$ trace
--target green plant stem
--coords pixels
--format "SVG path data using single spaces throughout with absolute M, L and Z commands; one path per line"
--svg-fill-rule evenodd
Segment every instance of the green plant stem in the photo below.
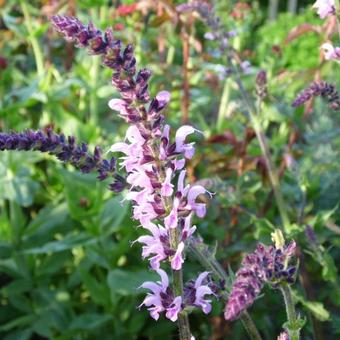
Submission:
M 211 272 L 216 279 L 221 280 L 226 283 L 228 282 L 228 278 L 227 274 L 222 267 L 215 257 L 204 243 L 195 241 L 191 241 L 188 245 L 188 250 L 196 259 L 206 270 Z M 261 340 L 261 337 L 257 329 L 255 324 L 247 311 L 244 311 L 240 317 L 241 321 L 249 336 L 253 340 Z M 222 297 L 224 301 L 228 301 L 228 293 L 225 291 L 222 292 Z M 226 288 L 231 288 L 230 286 Z
M 183 311 L 178 314 L 178 323 L 177 321 L 179 332 L 180 340 L 191 340 L 191 335 L 189 321 L 187 313 Z M 183 274 L 182 269 L 178 270 L 172 270 L 174 292 L 175 296 L 183 296 Z M 173 249 L 177 249 L 179 241 L 179 237 L 177 228 L 175 228 L 170 230 L 170 244 Z
M 20 3 L 22 11 L 24 15 L 25 23 L 28 33 L 28 38 L 32 46 L 33 52 L 34 54 L 37 71 L 39 78 L 42 78 L 44 75 L 44 68 L 43 55 L 41 51 L 39 43 L 34 34 L 31 17 L 30 16 L 26 1 L 22 0 L 20 2 Z
M 217 122 L 217 129 L 220 130 L 222 125 L 222 123 L 225 117 L 226 110 L 229 98 L 230 86 L 230 80 L 228 77 L 225 79 L 222 96 L 220 102 L 218 113 Z
M 295 310 L 295 306 L 293 302 L 291 291 L 289 285 L 285 284 L 280 285 L 280 289 L 283 295 L 286 308 L 287 318 L 288 322 L 287 325 L 287 332 L 288 330 L 290 340 L 299 340 L 299 333 L 300 329 L 297 323 L 297 319 Z
M 94 60 L 93 61 L 92 66 L 90 72 L 91 82 L 90 99 L 89 97 L 90 105 L 90 122 L 94 124 L 94 125 L 98 123 L 98 97 L 97 93 L 98 83 L 98 74 L 100 63 L 100 59 L 97 57 L 92 59 Z
M 255 108 L 252 104 L 250 100 L 247 92 L 242 83 L 238 69 L 234 66 L 229 55 L 228 59 L 228 63 L 233 70 L 235 75 L 235 79 L 243 100 L 246 107 L 251 121 L 260 146 L 266 165 L 269 176 L 270 181 L 274 194 L 284 230 L 289 233 L 290 229 L 290 222 L 288 216 L 285 202 L 281 191 L 279 179 L 277 171 L 272 160 L 265 134 L 262 128 L 260 120 L 256 112 Z

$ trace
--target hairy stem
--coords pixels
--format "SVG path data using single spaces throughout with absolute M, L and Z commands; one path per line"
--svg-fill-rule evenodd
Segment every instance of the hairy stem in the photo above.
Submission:
M 186 312 L 182 311 L 178 317 L 178 325 L 180 340 L 191 340 L 191 335 L 190 328 L 188 316 Z M 178 270 L 172 270 L 174 292 L 175 296 L 183 296 L 183 274 L 182 269 Z M 170 230 L 170 244 L 173 249 L 177 249 L 179 241 L 178 239 L 179 235 L 178 236 L 178 231 L 176 228 Z
M 287 284 L 283 284 L 279 287 L 283 295 L 286 308 L 287 318 L 288 321 L 287 326 L 287 332 L 288 330 L 290 340 L 299 340 L 300 336 L 299 337 L 300 328 L 298 325 L 298 321 L 296 315 L 295 309 L 295 305 L 294 305 L 290 288 Z

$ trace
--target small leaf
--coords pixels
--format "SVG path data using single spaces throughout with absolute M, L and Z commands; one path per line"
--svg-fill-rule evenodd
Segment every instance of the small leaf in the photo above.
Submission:
M 110 271 L 107 278 L 108 282 L 111 292 L 111 297 L 115 298 L 114 296 L 118 294 L 126 296 L 132 295 L 136 295 L 142 293 L 138 289 L 143 282 L 148 281 L 153 281 L 157 276 L 152 273 L 152 272 L 144 270 L 135 272 L 131 272 L 119 269 L 115 269 Z
M 100 327 L 107 322 L 113 319 L 111 315 L 104 315 L 96 313 L 87 313 L 89 314 L 84 314 L 77 317 L 73 320 L 72 321 L 69 327 L 70 330 L 92 330 Z

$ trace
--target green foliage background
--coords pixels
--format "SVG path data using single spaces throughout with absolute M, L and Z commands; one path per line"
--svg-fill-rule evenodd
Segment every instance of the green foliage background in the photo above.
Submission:
M 130 243 L 142 234 L 130 217 L 132 211 L 121 195 L 116 196 L 107 190 L 107 183 L 99 183 L 94 175 L 83 175 L 45 155 L 28 152 L 0 152 L 0 337 L 5 340 L 32 339 L 168 339 L 176 337 L 176 325 L 162 318 L 155 323 L 144 308 L 138 309 L 145 293 L 137 289 L 142 282 L 155 279 L 146 262 L 140 259 L 141 247 Z M 294 289 L 298 309 L 307 320 L 302 339 L 337 339 L 340 333 L 340 317 L 335 312 L 340 305 L 339 285 L 336 264 L 340 261 L 339 243 L 339 169 L 340 123 L 338 114 L 329 110 L 324 102 L 316 101 L 312 112 L 306 119 L 302 109 L 294 110 L 290 104 L 295 95 L 312 80 L 317 67 L 323 78 L 340 84 L 338 64 L 330 63 L 320 66 L 318 49 L 323 38 L 310 32 L 285 45 L 284 41 L 291 29 L 301 23 L 323 24 L 307 6 L 299 9 L 299 15 L 281 13 L 276 22 L 266 21 L 266 10 L 255 1 L 240 21 L 228 14 L 235 9 L 235 1 L 217 1 L 217 10 L 228 30 L 236 29 L 239 35 L 232 41 L 252 63 L 252 74 L 244 76 L 245 85 L 253 92 L 255 75 L 259 69 L 267 70 L 270 96 L 266 102 L 261 119 L 270 142 L 271 151 L 277 166 L 287 152 L 295 158 L 294 166 L 284 172 L 281 183 L 285 198 L 289 204 L 289 215 L 294 224 L 291 235 L 299 244 L 300 275 Z M 181 26 L 168 15 L 160 14 L 155 3 L 147 1 L 146 11 L 136 10 L 127 16 L 117 15 L 117 3 L 105 1 L 10 1 L 0 1 L 0 57 L 5 58 L 5 66 L 0 68 L 0 125 L 2 131 L 37 129 L 52 125 L 59 131 L 107 150 L 112 143 L 123 139 L 126 126 L 107 106 L 108 99 L 118 96 L 110 85 L 110 72 L 100 66 L 100 60 L 72 47 L 51 30 L 47 17 L 56 13 L 74 13 L 85 22 L 92 20 L 100 28 L 120 24 L 125 27 L 115 33 L 125 42 L 134 42 L 139 65 L 151 67 L 153 73 L 151 94 L 163 89 L 171 91 L 172 99 L 166 118 L 175 128 L 181 125 L 183 98 L 183 64 Z M 201 22 L 195 21 L 191 28 L 189 122 L 204 133 L 204 138 L 198 138 L 196 155 L 190 165 L 191 181 L 205 180 L 209 190 L 216 193 L 208 208 L 207 218 L 197 222 L 199 232 L 210 245 L 216 245 L 216 255 L 225 268 L 237 269 L 244 253 L 252 251 L 258 241 L 270 244 L 270 232 L 281 223 L 274 201 L 262 213 L 270 194 L 269 182 L 253 161 L 243 173 L 236 173 L 235 164 L 241 155 L 230 144 L 209 142 L 215 137 L 231 133 L 241 142 L 250 125 L 235 85 L 231 79 L 220 79 L 215 63 L 223 65 L 223 56 L 216 54 L 216 45 L 203 39 L 206 29 Z M 196 311 L 190 316 L 193 332 L 197 339 L 244 339 L 246 335 L 239 322 L 227 323 L 222 318 L 223 304 L 216 301 L 212 314 L 207 317 Z M 285 320 L 285 314 L 281 298 L 276 291 L 267 289 L 255 303 L 250 312 L 264 337 L 272 340 L 278 335 Z M 246 161 L 261 158 L 260 146 L 254 138 L 246 147 Z M 202 270 L 194 260 L 189 258 L 185 271 L 186 279 Z M 303 232 L 307 224 L 315 231 L 318 243 L 312 246 Z M 294 128 L 299 132 L 299 138 L 288 151 L 288 140 Z M 164 1 L 172 9 L 175 4 L 171 1 Z M 279 54 L 275 53 L 274 45 L 280 48 Z M 165 49 L 158 48 L 161 41 Z M 132 1 L 122 1 L 125 6 Z

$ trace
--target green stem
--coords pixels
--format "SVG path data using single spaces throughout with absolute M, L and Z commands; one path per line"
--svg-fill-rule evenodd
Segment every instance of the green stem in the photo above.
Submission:
M 34 34 L 34 30 L 32 25 L 32 21 L 29 12 L 26 1 L 21 0 L 20 3 L 24 17 L 25 21 L 25 25 L 27 29 L 28 33 L 28 38 L 32 46 L 33 52 L 35 59 L 35 60 L 37 71 L 39 78 L 42 78 L 44 75 L 44 68 L 43 55 L 41 51 L 39 43 Z
M 241 314 L 240 318 L 245 329 L 252 340 L 261 340 L 261 337 L 251 317 L 247 311 L 246 311 Z
M 98 120 L 98 99 L 97 95 L 98 81 L 98 73 L 100 64 L 100 60 L 97 56 L 96 58 L 93 58 L 92 66 L 90 72 L 91 81 L 90 100 L 89 98 L 90 104 L 90 122 L 94 124 L 94 125 L 97 124 Z
M 197 242 L 197 240 L 193 240 L 188 242 L 188 250 L 207 271 L 211 272 L 216 279 L 221 280 L 226 283 L 228 282 L 228 278 L 227 274 L 222 267 L 215 257 L 209 250 L 205 244 L 201 242 Z M 245 310 L 240 317 L 241 321 L 249 336 L 253 340 L 261 340 L 261 337 L 250 315 Z M 222 297 L 224 301 L 228 301 L 228 294 L 224 289 L 222 292 Z M 230 286 L 226 288 L 231 288 Z
M 229 98 L 230 86 L 230 80 L 228 77 L 225 79 L 222 96 L 220 102 L 218 113 L 217 122 L 217 129 L 220 130 L 225 117 L 226 110 Z
M 191 340 L 191 335 L 189 321 L 187 313 L 183 310 L 178 316 L 178 325 L 180 340 Z M 182 269 L 178 270 L 172 270 L 173 282 L 174 292 L 175 296 L 183 296 L 183 274 Z M 170 245 L 172 249 L 177 249 L 179 241 L 178 228 L 170 229 Z
M 295 309 L 295 305 L 294 305 L 290 288 L 287 284 L 283 284 L 279 287 L 283 295 L 286 308 L 287 317 L 288 321 L 287 326 L 287 332 L 288 330 L 290 340 L 299 340 L 300 336 L 299 335 L 300 329 L 296 315 Z
M 242 83 L 238 69 L 234 66 L 229 55 L 228 59 L 228 63 L 233 70 L 235 75 L 235 80 L 237 84 L 243 100 L 249 115 L 251 121 L 260 146 L 266 165 L 269 176 L 270 182 L 272 187 L 281 219 L 284 230 L 289 233 L 290 229 L 290 222 L 288 216 L 284 199 L 281 191 L 279 179 L 278 174 L 271 157 L 267 140 L 264 132 L 262 128 L 260 120 L 256 112 L 256 110 L 249 99 L 248 94 Z

